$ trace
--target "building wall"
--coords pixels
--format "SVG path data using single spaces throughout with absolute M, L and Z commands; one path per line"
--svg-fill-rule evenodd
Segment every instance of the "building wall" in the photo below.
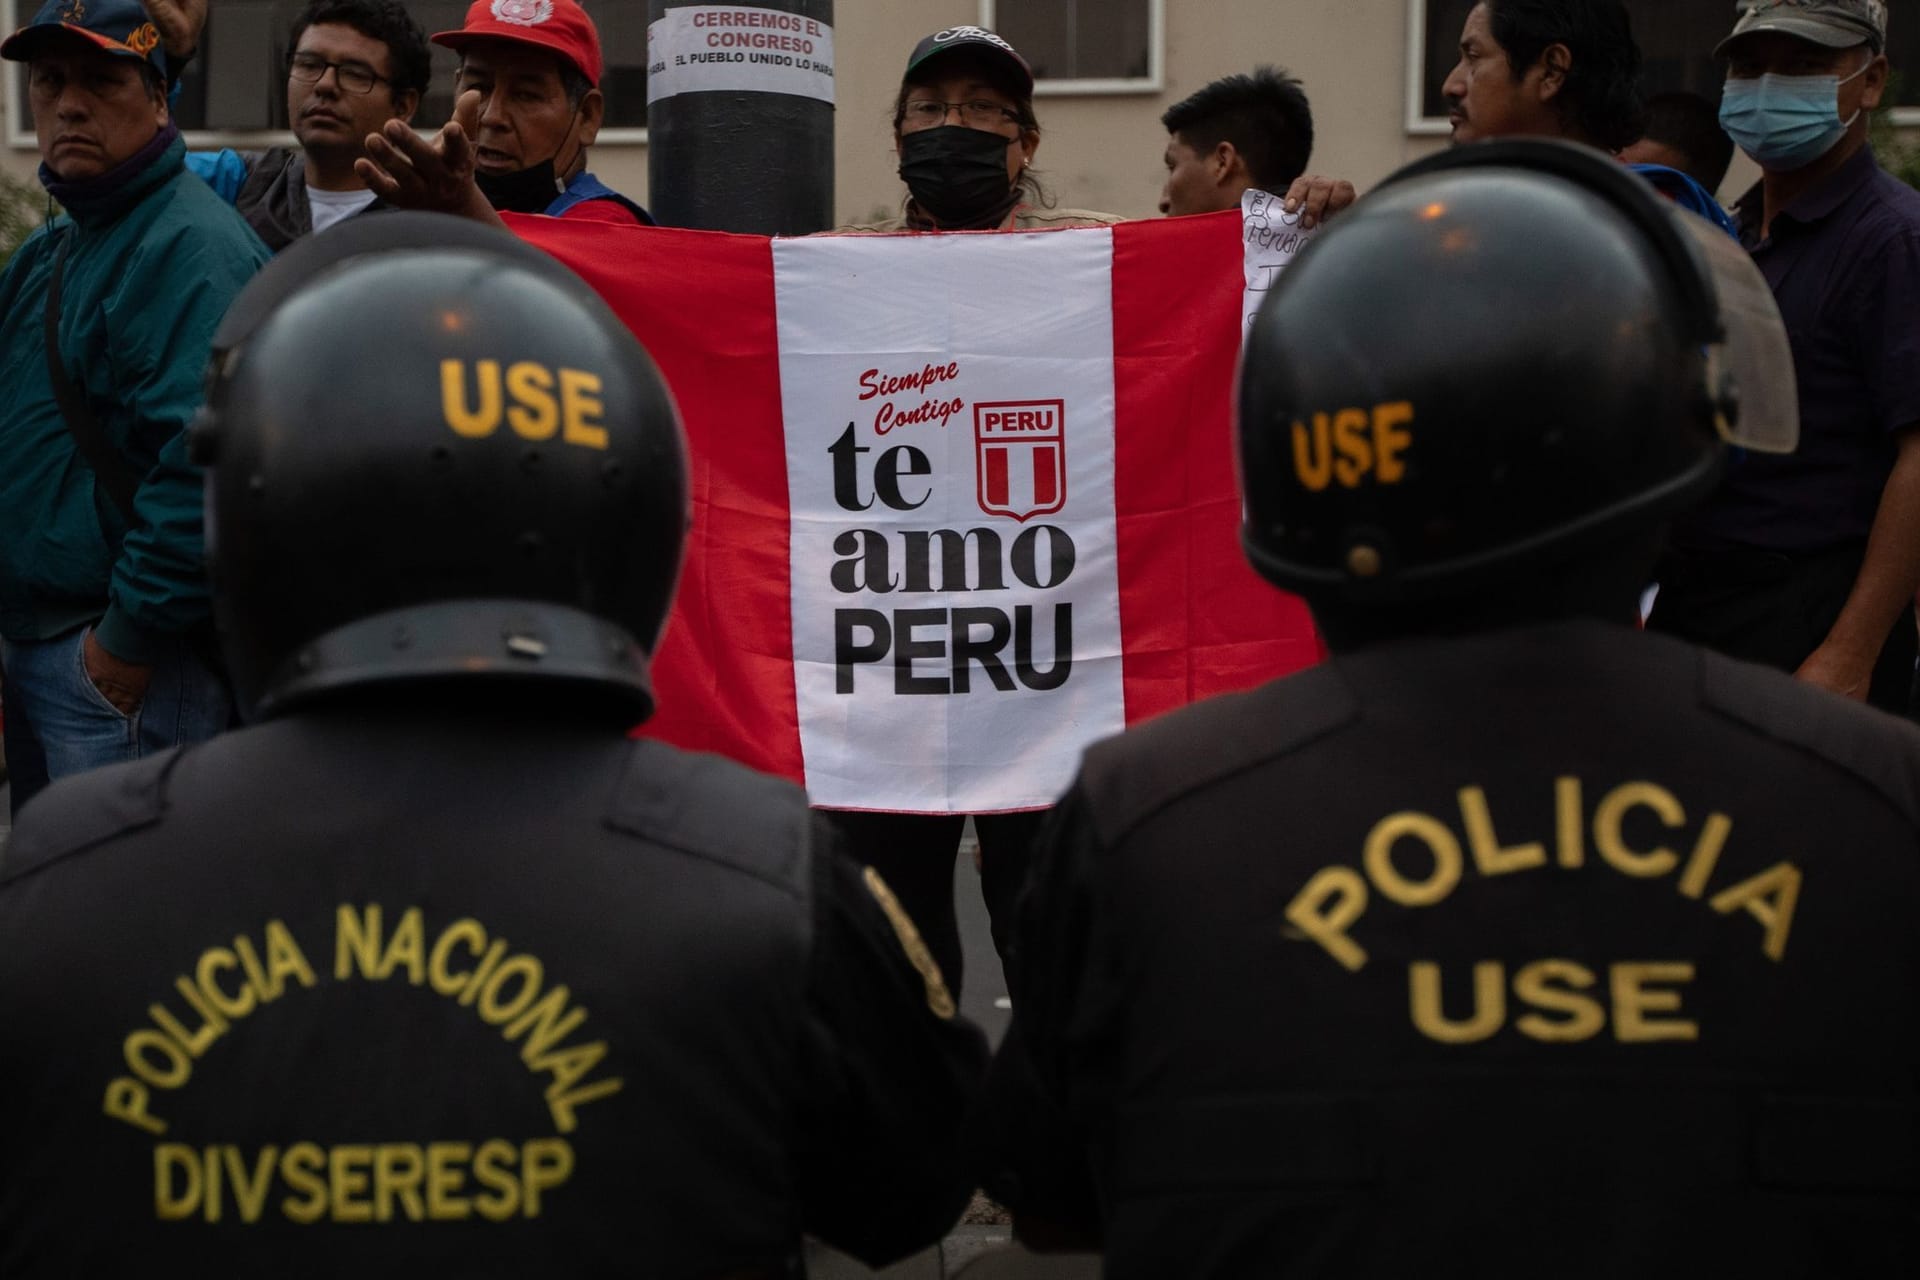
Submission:
M 1164 89 L 1156 94 L 1044 95 L 1035 102 L 1044 137 L 1035 164 L 1060 204 L 1144 217 L 1157 212 L 1166 134 L 1157 119 L 1166 108 L 1216 77 L 1272 61 L 1304 79 L 1316 115 L 1315 169 L 1370 183 L 1439 143 L 1403 132 L 1406 23 L 1404 0 L 1166 0 Z M 903 193 L 894 171 L 889 112 L 907 54 L 917 40 L 943 26 L 979 20 L 977 0 L 937 0 L 903 5 L 896 0 L 836 0 L 839 79 L 837 208 L 848 219 L 880 207 L 897 208 Z
M 1404 129 L 1408 3 L 1396 0 L 1166 0 L 1164 86 L 1159 93 L 1043 96 L 1035 103 L 1044 134 L 1036 165 L 1059 204 L 1139 217 L 1156 213 L 1165 134 L 1157 119 L 1168 106 L 1220 75 L 1273 62 L 1303 79 L 1317 117 L 1314 171 L 1350 179 L 1364 189 L 1406 161 L 1444 145 L 1444 138 L 1409 135 Z M 980 21 L 979 0 L 836 0 L 836 209 L 842 222 L 897 210 L 904 193 L 895 173 L 889 112 L 907 54 L 922 36 L 947 26 Z M 607 182 L 645 202 L 648 184 L 646 144 L 603 144 L 594 150 L 593 167 Z M 0 146 L 0 167 L 31 180 L 38 158 L 30 146 Z M 1745 189 L 1758 174 L 1749 161 L 1738 156 L 1723 195 Z M 640 4 L 645 0 L 597 0 L 601 3 Z

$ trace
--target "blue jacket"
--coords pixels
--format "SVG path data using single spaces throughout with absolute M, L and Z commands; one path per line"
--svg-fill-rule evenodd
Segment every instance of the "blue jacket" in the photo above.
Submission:
M 184 146 L 176 137 L 155 159 L 109 192 L 68 199 L 69 212 L 32 234 L 0 273 L 0 634 L 15 640 L 47 639 L 91 622 L 106 650 L 127 661 L 150 662 L 165 654 L 167 642 L 205 622 L 209 614 L 203 543 L 202 472 L 187 459 L 183 432 L 200 406 L 212 334 L 234 297 L 270 255 L 237 214 L 183 167 Z M 108 439 L 141 478 L 131 528 L 81 456 L 52 392 L 42 327 L 53 252 L 60 237 L 73 237 L 64 271 L 58 354 Z
M 608 187 L 591 173 L 583 170 L 569 182 L 566 189 L 545 211 L 547 216 L 560 217 L 579 204 L 594 200 L 609 200 L 624 206 L 636 216 L 642 225 L 650 226 L 657 225 L 655 219 L 638 203 Z

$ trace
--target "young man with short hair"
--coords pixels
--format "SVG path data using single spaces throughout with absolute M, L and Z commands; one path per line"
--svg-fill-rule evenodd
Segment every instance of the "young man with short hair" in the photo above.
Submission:
M 1238 208 L 1248 188 L 1284 194 L 1307 170 L 1314 139 L 1312 112 L 1301 82 L 1272 67 L 1262 66 L 1249 75 L 1233 75 L 1214 81 L 1167 110 L 1160 120 L 1170 135 L 1164 156 L 1168 175 L 1158 204 L 1162 214 L 1176 216 Z
M 429 85 L 431 55 L 422 29 L 399 0 L 311 0 L 293 24 L 287 64 L 287 114 L 298 148 L 275 147 L 261 152 L 226 150 L 189 154 L 188 166 L 234 206 L 276 254 L 295 240 L 375 207 L 380 201 L 354 171 L 354 162 L 365 155 L 365 139 L 391 118 L 411 121 Z M 145 0 L 178 64 L 197 44 L 205 13 L 183 0 Z

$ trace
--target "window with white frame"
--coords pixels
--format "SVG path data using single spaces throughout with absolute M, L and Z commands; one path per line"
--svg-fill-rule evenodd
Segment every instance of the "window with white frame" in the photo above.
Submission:
M 1019 51 L 1035 72 L 1036 92 L 1157 92 L 1162 86 L 1164 0 L 981 0 L 981 24 L 997 32 Z
M 185 71 L 174 104 L 175 117 L 189 134 L 220 136 L 282 134 L 289 128 L 286 113 L 286 61 L 293 23 L 309 0 L 212 0 L 198 55 Z M 601 85 L 607 101 L 606 130 L 643 129 L 646 123 L 646 5 L 638 0 L 584 0 L 600 31 L 605 67 Z M 436 128 L 450 116 L 458 57 L 450 50 L 433 45 L 432 84 L 414 123 L 424 128 Z M 461 26 L 469 0 L 405 0 L 405 5 L 428 34 Z M 8 63 L 12 84 L 11 134 L 16 141 L 32 142 L 31 123 L 26 107 L 24 76 Z M 16 29 L 38 0 L 0 0 L 0 30 Z M 623 134 L 602 132 L 603 141 L 621 141 Z
M 1685 90 L 1718 102 L 1725 76 L 1725 63 L 1714 58 L 1713 49 L 1730 31 L 1739 13 L 1735 2 L 1677 4 L 1670 0 L 1624 0 L 1643 59 L 1643 85 L 1648 95 Z M 1478 0 L 1408 0 L 1410 41 L 1407 128 L 1414 133 L 1444 133 L 1448 131 L 1442 85 L 1457 62 L 1460 37 L 1466 18 Z M 1896 72 L 1908 67 L 1908 74 L 1897 77 L 1895 87 L 1902 121 L 1920 124 L 1920 21 L 1893 22 L 1889 30 L 1889 57 Z

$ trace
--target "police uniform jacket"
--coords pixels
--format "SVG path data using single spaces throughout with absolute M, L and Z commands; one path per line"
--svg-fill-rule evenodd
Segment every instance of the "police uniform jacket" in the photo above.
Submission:
M 63 782 L 28 807 L 0 877 L 0 1275 L 114 1274 L 783 1276 L 805 1230 L 878 1264 L 936 1240 L 967 1202 L 957 1131 L 986 1056 L 883 886 L 839 855 L 797 789 L 714 758 L 624 739 L 562 719 L 407 707 L 340 708 L 268 723 L 201 746 Z
M 1913 1274 L 1920 1259 L 1920 927 L 1920 735 L 1912 726 L 1755 667 L 1595 621 L 1370 648 L 1256 691 L 1196 706 L 1093 749 L 1046 842 L 1020 918 L 1013 964 L 1014 1023 L 990 1082 L 999 1194 L 1029 1219 L 1104 1231 L 1110 1277 Z

